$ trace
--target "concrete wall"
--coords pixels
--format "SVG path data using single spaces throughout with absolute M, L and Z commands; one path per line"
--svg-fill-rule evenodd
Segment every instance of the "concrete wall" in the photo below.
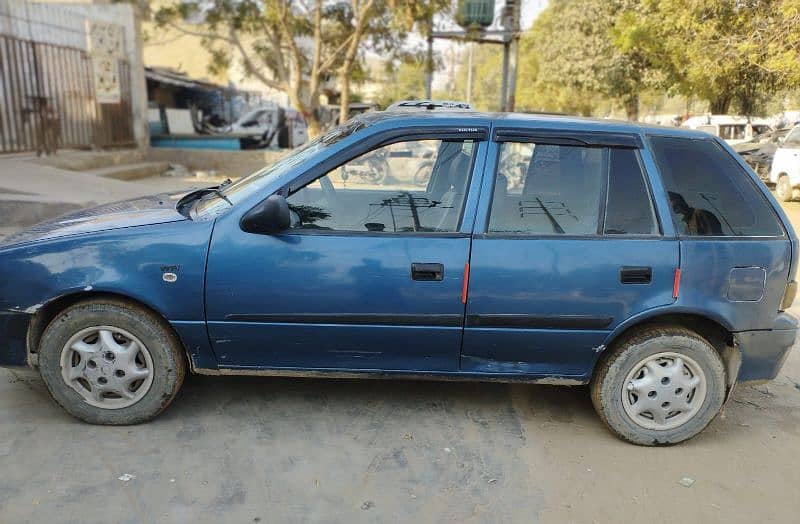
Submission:
M 231 151 L 160 148 L 151 148 L 147 156 L 148 160 L 181 164 L 191 170 L 217 171 L 219 174 L 235 178 L 247 175 L 263 168 L 275 162 L 288 153 L 288 149 L 279 151 L 271 150 Z
M 147 124 L 147 92 L 143 56 L 143 46 L 141 30 L 141 24 L 132 5 L 120 3 L 114 4 L 58 3 L 54 5 L 43 2 L 48 10 L 63 10 L 72 14 L 100 22 L 120 25 L 124 28 L 127 59 L 130 65 L 132 104 L 134 135 L 138 148 L 149 148 L 149 128 Z

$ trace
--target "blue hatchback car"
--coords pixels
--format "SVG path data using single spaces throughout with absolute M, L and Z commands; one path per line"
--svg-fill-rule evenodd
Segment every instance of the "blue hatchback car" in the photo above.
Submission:
M 611 430 L 630 442 L 646 445 L 677 443 L 698 434 L 716 416 L 736 382 L 774 379 L 795 340 L 797 321 L 785 312 L 795 297 L 798 241 L 781 208 L 745 163 L 718 139 L 699 132 L 575 118 L 437 110 L 364 114 L 311 142 L 275 164 L 238 181 L 186 194 L 137 199 L 70 214 L 7 238 L 0 249 L 0 365 L 37 367 L 55 400 L 73 416 L 97 424 L 134 424 L 153 418 L 170 404 L 187 373 L 459 379 L 575 385 L 589 384 L 596 411 Z

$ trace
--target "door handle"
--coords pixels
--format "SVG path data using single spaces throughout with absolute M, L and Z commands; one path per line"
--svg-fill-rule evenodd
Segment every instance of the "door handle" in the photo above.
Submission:
M 443 279 L 444 269 L 442 263 L 412 263 L 411 268 L 411 275 L 413 280 L 422 281 L 442 281 Z
M 652 267 L 636 266 L 622 266 L 620 269 L 620 282 L 624 284 L 649 284 L 652 280 Z

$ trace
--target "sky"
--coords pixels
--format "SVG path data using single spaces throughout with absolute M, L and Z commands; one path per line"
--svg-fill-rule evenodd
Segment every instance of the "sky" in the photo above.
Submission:
M 524 29 L 528 29 L 538 15 L 547 6 L 548 0 L 523 0 L 521 8 L 521 27 Z

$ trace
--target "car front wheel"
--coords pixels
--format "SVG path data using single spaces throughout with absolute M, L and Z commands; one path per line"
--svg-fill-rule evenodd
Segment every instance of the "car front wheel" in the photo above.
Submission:
M 169 405 L 182 384 L 186 371 L 186 362 L 180 345 L 163 320 L 151 312 L 117 301 L 92 302 L 78 303 L 57 315 L 44 331 L 39 348 L 39 364 L 42 377 L 55 401 L 72 415 L 84 421 L 97 424 L 122 425 L 141 423 L 153 418 Z
M 597 412 L 606 425 L 622 439 L 641 445 L 668 445 L 686 440 L 700 433 L 718 414 L 724 402 L 726 386 L 724 366 L 719 354 L 703 337 L 689 330 L 677 327 L 652 327 L 621 340 L 600 363 L 591 385 L 592 401 Z

